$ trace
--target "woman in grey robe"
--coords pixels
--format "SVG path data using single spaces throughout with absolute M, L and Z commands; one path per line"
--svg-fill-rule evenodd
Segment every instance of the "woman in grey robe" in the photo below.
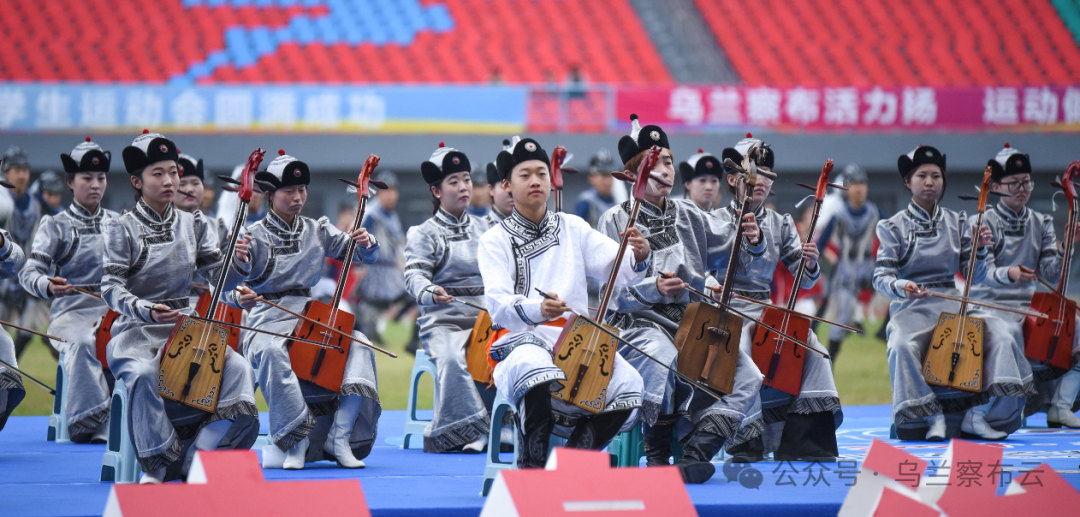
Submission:
M 102 299 L 75 291 L 75 286 L 98 294 L 101 290 L 103 250 L 102 226 L 118 215 L 99 206 L 107 185 L 106 174 L 110 169 L 111 153 L 104 151 L 88 137 L 69 154 L 61 154 L 67 177 L 67 185 L 72 190 L 74 199 L 67 209 L 53 216 L 45 216 L 39 226 L 26 264 L 19 274 L 19 280 L 24 289 L 38 298 L 50 301 L 49 334 L 62 338 L 65 342 L 52 341 L 53 347 L 63 354 L 68 389 L 62 410 L 66 414 L 71 441 L 78 443 L 103 443 L 107 442 L 112 374 L 106 373 L 96 356 L 95 328 L 109 308 Z M 59 277 L 63 284 L 54 284 L 49 277 Z
M 907 209 L 877 224 L 879 244 L 873 282 L 876 290 L 892 298 L 887 335 L 889 369 L 892 386 L 893 418 L 899 439 L 941 441 L 955 434 L 956 420 L 962 419 L 959 431 L 966 436 L 985 439 L 1004 439 L 1008 432 L 993 427 L 986 419 L 993 396 L 1028 397 L 1035 394 L 1032 372 L 1026 361 L 1017 361 L 1017 347 L 1006 322 L 996 312 L 969 306 L 969 315 L 984 320 L 982 392 L 976 393 L 928 385 L 923 374 L 923 361 L 935 328 L 942 312 L 959 313 L 959 302 L 929 296 L 926 290 L 959 297 L 954 277 L 966 267 L 974 247 L 976 255 L 974 274 L 965 281 L 980 285 L 993 270 L 990 230 L 983 226 L 978 243 L 972 243 L 972 220 L 963 212 L 954 212 L 937 205 L 945 189 L 945 156 L 931 146 L 921 146 L 898 159 L 898 169 L 913 197 Z
M 107 358 L 111 371 L 126 384 L 128 391 L 128 423 L 143 473 L 142 483 L 159 483 L 184 472 L 166 468 L 185 465 L 178 461 L 187 446 L 189 451 L 222 448 L 250 448 L 259 433 L 251 367 L 227 346 L 216 411 L 212 413 L 160 397 L 158 381 L 162 356 L 167 341 L 181 315 L 191 313 L 188 297 L 195 271 L 215 279 L 223 266 L 247 260 L 247 242 L 238 241 L 235 257 L 223 257 L 219 249 L 206 238 L 210 223 L 201 213 L 191 214 L 173 208 L 171 200 L 178 183 L 177 152 L 174 143 L 160 134 L 144 131 L 122 154 L 138 199 L 135 209 L 104 223 L 105 254 L 103 262 L 102 295 L 109 307 L 120 314 L 112 329 L 113 337 L 107 348 Z M 233 270 L 226 278 L 225 289 L 232 290 L 243 277 Z
M 462 303 L 453 303 L 456 298 L 484 306 L 484 290 L 477 262 L 478 240 L 489 227 L 487 219 L 469 215 L 467 211 L 472 195 L 471 166 L 465 154 L 452 148 L 440 146 L 421 167 L 424 179 L 430 186 L 435 206 L 433 216 L 422 224 L 410 228 L 407 234 L 405 278 L 408 292 L 415 297 L 421 312 L 417 322 L 420 328 L 421 345 L 436 366 L 437 397 L 434 403 L 434 416 L 424 433 L 424 452 L 447 452 L 451 451 L 482 452 L 486 445 L 495 390 L 475 381 L 467 370 L 465 344 L 481 311 Z
M 242 351 L 257 372 L 259 385 L 269 406 L 270 436 L 274 444 L 285 453 L 283 469 L 303 469 L 305 461 L 334 460 L 345 468 L 361 468 L 375 441 L 381 409 L 373 351 L 362 344 L 351 342 L 340 392 L 336 392 L 299 379 L 291 367 L 288 339 L 245 331 L 242 335 Z M 306 201 L 310 172 L 306 164 L 280 151 L 280 155 L 254 177 L 271 207 L 265 218 L 242 231 L 241 235 L 251 239 L 251 261 L 241 266 L 248 287 L 265 299 L 302 315 L 312 298 L 311 290 L 319 281 L 325 258 L 344 260 L 350 239 L 357 243 L 355 258 L 365 263 L 375 262 L 378 255 L 378 243 L 361 227 L 350 234 L 340 231 L 325 217 L 316 220 L 299 215 Z M 269 304 L 258 304 L 248 314 L 247 325 L 290 336 L 297 327 L 298 318 Z M 227 298 L 228 303 L 238 307 L 238 292 L 232 292 Z M 357 338 L 368 341 L 362 333 L 353 332 Z

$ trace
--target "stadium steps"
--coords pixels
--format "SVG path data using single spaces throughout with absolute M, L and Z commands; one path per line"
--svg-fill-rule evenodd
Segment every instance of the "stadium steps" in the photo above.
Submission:
M 739 83 L 739 76 L 731 66 L 707 23 L 692 0 L 667 0 L 663 2 L 652 0 L 629 0 L 674 80 L 679 83 Z

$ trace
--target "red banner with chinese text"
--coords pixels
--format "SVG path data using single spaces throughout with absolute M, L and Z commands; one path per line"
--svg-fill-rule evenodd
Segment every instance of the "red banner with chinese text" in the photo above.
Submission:
M 783 129 L 890 131 L 955 130 L 965 131 L 1010 130 L 1055 131 L 1080 131 L 1080 86 L 1070 87 L 1041 86 L 1025 87 L 953 88 L 911 87 L 881 88 L 830 87 L 826 88 L 781 88 L 720 85 L 716 86 L 682 86 L 671 88 L 619 89 L 616 95 L 616 123 L 621 126 L 629 125 L 629 114 L 637 113 L 644 124 L 658 124 L 670 131 L 702 131 L 764 127 Z

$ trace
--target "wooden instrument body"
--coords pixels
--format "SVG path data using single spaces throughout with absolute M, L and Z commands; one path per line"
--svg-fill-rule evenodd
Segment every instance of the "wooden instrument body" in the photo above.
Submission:
M 308 321 L 299 320 L 297 330 L 292 334 L 296 337 L 325 343 L 330 346 L 337 346 L 339 349 L 327 348 L 291 340 L 289 350 L 291 365 L 298 378 L 338 393 L 342 385 L 351 340 Z M 305 316 L 322 324 L 334 328 L 347 336 L 352 334 L 355 319 L 353 314 L 316 300 L 311 300 L 306 306 L 304 312 Z
M 1072 368 L 1072 350 L 1074 338 L 1076 315 L 1076 303 L 1063 297 L 1055 292 L 1040 292 L 1034 294 L 1030 307 L 1032 311 L 1047 314 L 1049 318 L 1026 317 L 1023 326 L 1023 334 L 1025 342 L 1025 357 L 1064 371 Z
M 215 411 L 221 390 L 221 381 L 224 368 L 229 328 L 221 325 L 182 316 L 175 324 L 165 348 L 160 366 L 158 390 L 162 397 L 182 403 L 211 413 Z M 184 389 L 190 381 L 190 388 Z
M 573 315 L 568 320 L 556 343 L 553 359 L 554 364 L 566 373 L 567 381 L 563 389 L 552 394 L 553 398 L 568 403 L 592 413 L 600 413 L 606 405 L 606 397 L 614 367 L 618 344 L 617 339 L 599 329 L 583 318 Z M 605 325 L 604 328 L 613 333 L 618 334 L 618 329 Z
M 796 396 L 800 395 L 802 377 L 806 351 L 791 342 L 760 326 L 757 326 L 752 340 L 752 359 L 764 375 L 763 385 Z M 795 338 L 808 343 L 807 339 L 812 327 L 810 319 L 766 307 L 761 314 L 760 321 Z M 777 374 L 783 372 L 782 376 Z
M 218 303 L 213 319 L 236 325 L 242 325 L 242 310 L 222 303 Z M 209 314 L 207 310 L 211 301 L 211 295 L 209 290 L 200 294 L 196 304 L 195 312 L 198 314 Z M 239 351 L 238 347 L 240 340 L 240 328 L 229 327 L 229 335 L 228 346 L 235 351 Z
M 488 360 L 488 343 L 494 333 L 490 316 L 487 311 L 480 311 L 473 328 L 467 339 L 465 350 L 468 370 L 474 381 L 487 384 L 491 383 L 493 371 Z
M 693 302 L 688 305 L 676 335 L 674 344 L 678 350 L 678 371 L 692 379 L 699 379 L 713 389 L 725 394 L 731 394 L 733 389 L 743 322 L 742 318 L 705 302 Z
M 96 357 L 102 365 L 103 368 L 108 368 L 107 357 L 107 346 L 112 337 L 112 327 L 119 314 L 111 309 L 108 309 L 99 322 L 95 330 L 95 353 Z
M 957 313 L 942 313 L 935 328 L 924 363 L 923 375 L 928 384 L 953 388 L 959 390 L 977 393 L 981 391 L 984 378 L 983 360 L 983 346 L 985 323 L 981 318 L 966 316 L 966 321 L 963 326 L 963 336 L 960 336 L 961 318 Z M 949 379 L 954 358 L 957 362 L 953 379 Z M 959 338 L 959 352 L 953 355 Z

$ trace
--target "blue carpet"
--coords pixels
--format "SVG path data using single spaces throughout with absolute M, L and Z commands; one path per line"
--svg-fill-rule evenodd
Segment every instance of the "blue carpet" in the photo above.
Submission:
M 861 462 L 873 438 L 888 440 L 889 406 L 845 407 L 845 422 L 837 434 L 841 453 L 850 463 L 828 464 L 762 462 L 753 466 L 762 476 L 746 473 L 730 482 L 720 464 L 715 477 L 704 485 L 686 487 L 701 516 L 744 515 L 790 517 L 797 511 L 800 517 L 835 516 L 854 476 L 855 462 Z M 359 478 L 374 517 L 437 515 L 441 517 L 477 516 L 485 500 L 479 496 L 484 466 L 484 455 L 426 454 L 418 450 L 402 450 L 398 447 L 405 417 L 405 411 L 385 411 L 380 424 L 380 441 L 366 461 L 367 468 L 357 471 L 341 469 L 328 462 L 309 464 L 307 470 L 296 472 L 265 470 L 267 480 Z M 54 517 L 98 516 L 103 511 L 110 484 L 97 482 L 104 445 L 57 444 L 45 441 L 47 417 L 12 417 L 0 437 L 0 517 Z M 1080 488 L 1080 431 L 1045 429 L 1045 417 L 1037 416 L 1028 420 L 1029 428 L 1022 429 L 1003 442 L 1005 471 L 1019 471 L 1034 468 L 1024 462 L 1047 462 L 1075 487 Z M 939 464 L 946 445 L 920 442 L 904 442 L 907 451 Z

